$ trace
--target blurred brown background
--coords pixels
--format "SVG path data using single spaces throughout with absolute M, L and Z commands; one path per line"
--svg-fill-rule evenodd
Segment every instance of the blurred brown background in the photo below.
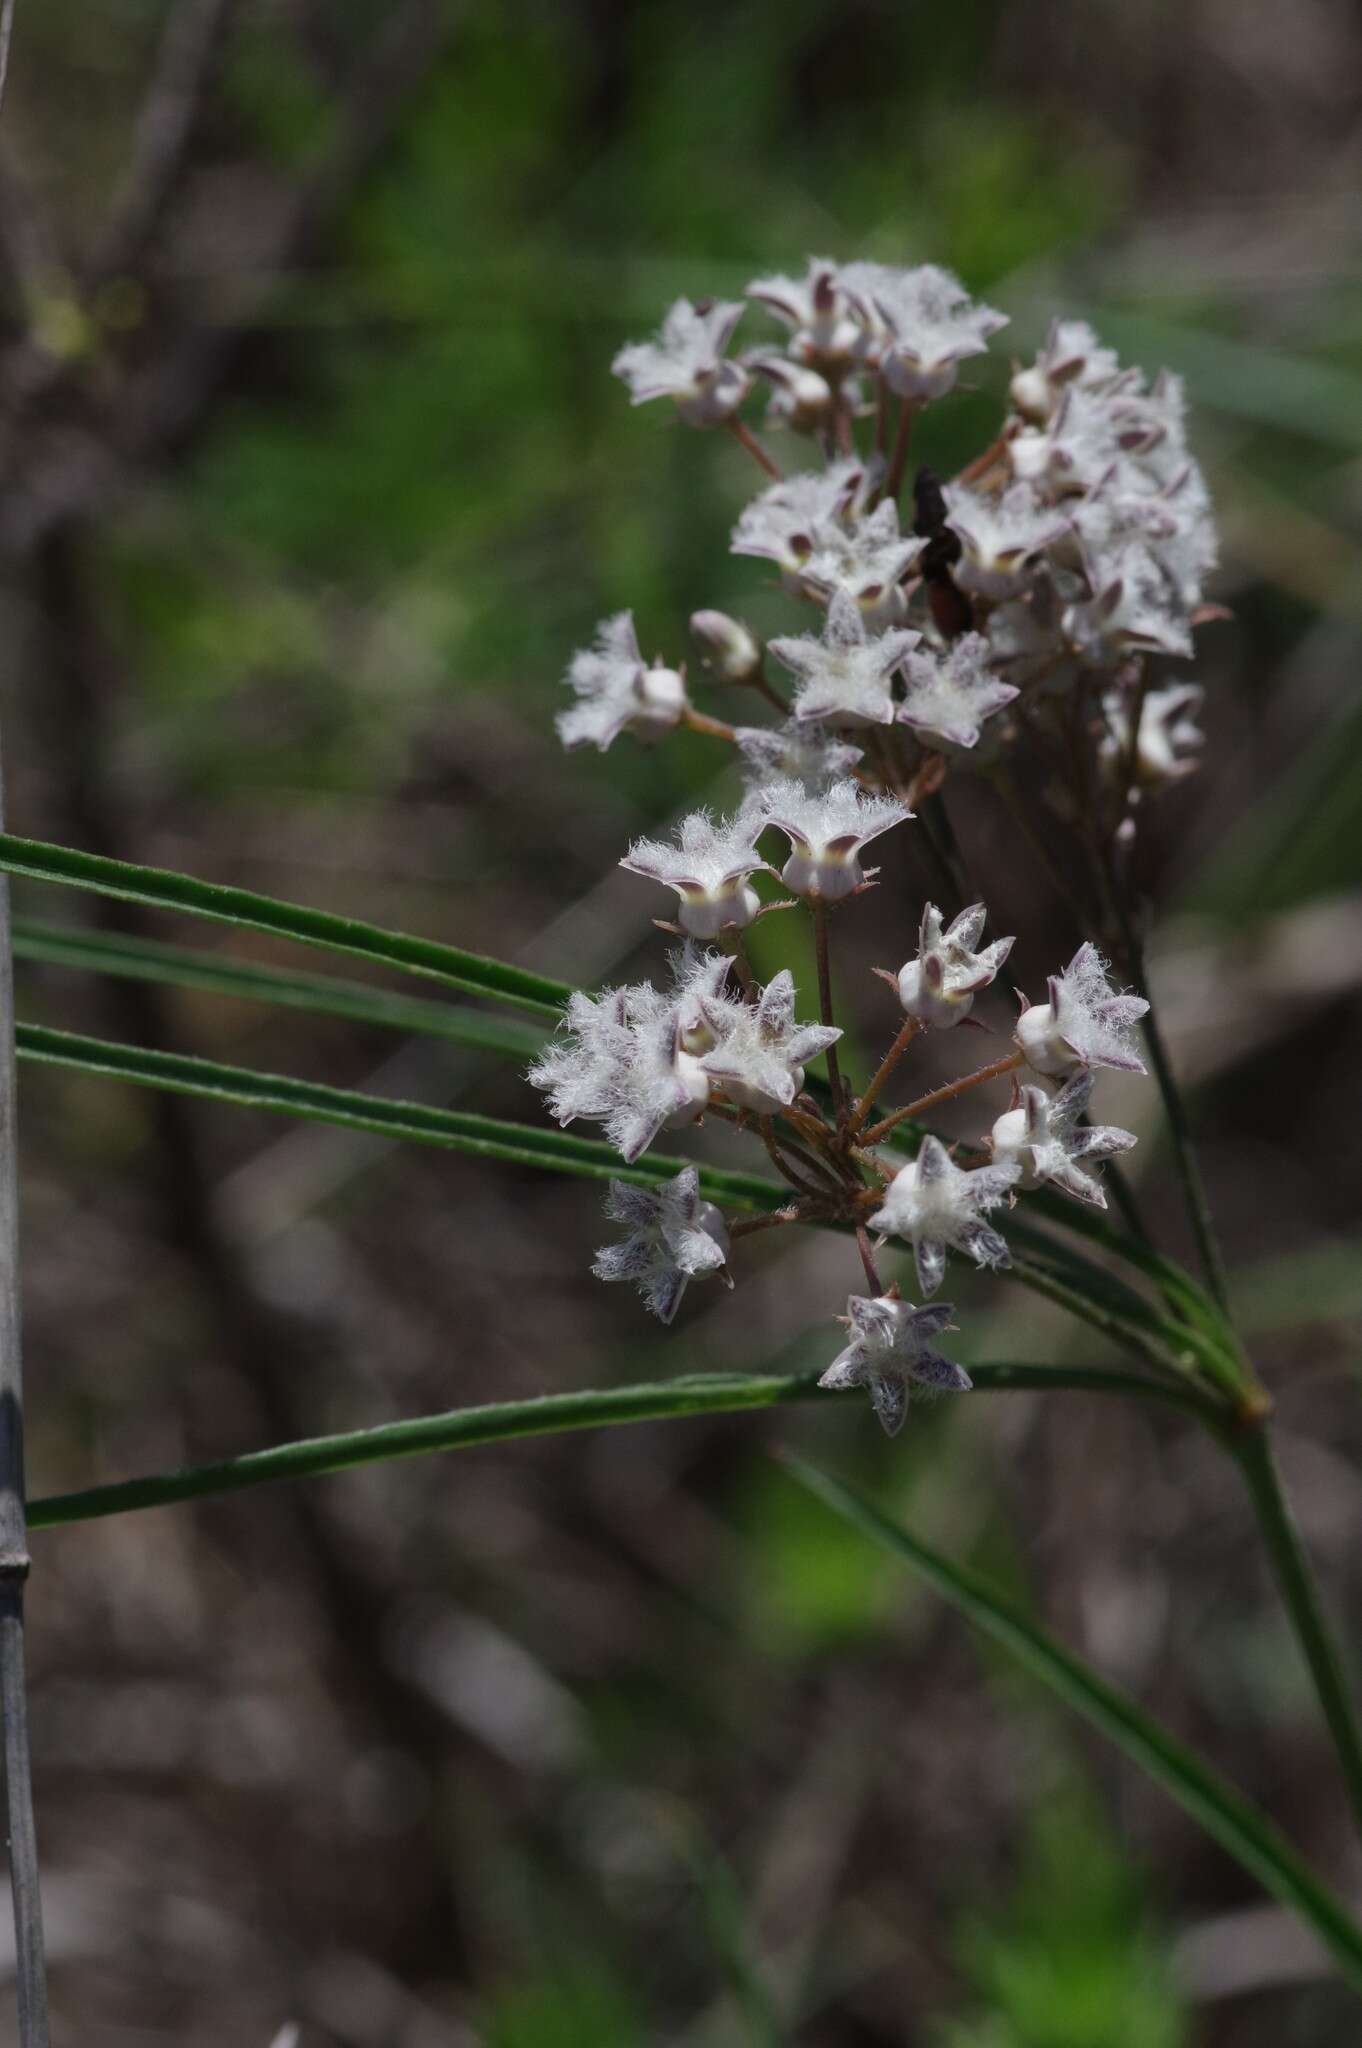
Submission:
M 1007 372 L 1057 310 L 1088 315 L 1130 359 L 1183 371 L 1226 534 L 1225 623 L 1203 634 L 1207 760 L 1152 825 L 1156 987 L 1195 1102 L 1245 1328 L 1280 1403 L 1283 1461 L 1350 1645 L 1362 1620 L 1358 1023 L 1362 953 L 1362 17 L 1348 0 L 956 0 L 953 6 L 392 0 L 19 0 L 0 158 L 0 468 L 6 780 L 12 828 L 448 938 L 588 983 L 656 964 L 650 891 L 613 868 L 629 837 L 728 787 L 703 739 L 565 759 L 551 731 L 565 662 L 602 614 L 632 605 L 646 646 L 679 655 L 690 610 L 720 604 L 766 625 L 789 614 L 724 540 L 753 482 L 736 450 L 630 410 L 607 365 L 679 293 L 724 292 L 814 252 L 944 262 L 1015 319 L 977 381 L 928 424 L 943 469 L 992 436 Z M 1299 1934 L 1192 1825 L 779 1475 L 767 1449 L 792 1440 L 860 1480 L 952 1555 L 974 1559 L 1255 1793 L 1345 1888 L 1362 1885 L 1323 1736 L 1231 1472 L 1181 1423 L 1068 1394 L 939 1406 L 886 1446 L 857 1407 L 657 1426 L 461 1454 L 34 1536 L 33 1715 L 58 2038 L 102 2048 L 263 2043 L 294 2019 L 305 2048 L 598 2048 L 801 2041 L 817 2048 L 1343 2048 L 1357 2013 Z M 854 1263 L 842 1242 L 752 1243 L 733 1298 L 695 1290 L 671 1333 L 588 1274 L 600 1213 L 589 1187 L 28 1067 L 22 1083 L 30 1487 L 37 1493 L 495 1396 L 830 1355 Z M 513 1062 L 286 1011 L 21 964 L 22 1017 L 527 1120 L 541 1113 Z M 961 824 L 1021 982 L 1034 989 L 1078 934 L 982 799 Z M 902 958 L 928 878 L 899 850 L 843 967 L 865 1054 L 891 1023 L 864 966 Z M 969 1357 L 1089 1355 L 1018 1290 L 953 1278 Z M 18 910 L 296 964 L 282 949 L 29 885 Z M 1151 1090 L 1103 1103 L 1142 1132 L 1141 1187 L 1183 1253 Z

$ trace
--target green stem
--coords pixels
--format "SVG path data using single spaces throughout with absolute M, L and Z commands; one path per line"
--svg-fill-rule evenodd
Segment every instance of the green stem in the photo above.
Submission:
M 1362 1739 L 1351 1689 L 1305 1546 L 1288 1501 L 1266 1429 L 1259 1425 L 1225 1440 L 1244 1476 L 1297 1641 L 1305 1658 L 1342 1767 L 1346 1792 L 1356 1823 L 1362 1832 Z
M 529 1400 L 464 1408 L 280 1446 L 198 1466 L 30 1501 L 29 1528 L 39 1529 L 235 1491 L 270 1482 L 326 1474 L 378 1462 L 520 1438 L 638 1422 L 753 1410 L 802 1402 L 859 1398 L 820 1390 L 814 1373 L 777 1375 L 702 1375 L 618 1388 L 560 1393 Z M 1078 1368 L 1001 1362 L 970 1367 L 975 1389 L 982 1392 L 1076 1391 L 1127 1395 L 1166 1402 L 1198 1414 L 1202 1405 L 1193 1392 L 1114 1368 Z

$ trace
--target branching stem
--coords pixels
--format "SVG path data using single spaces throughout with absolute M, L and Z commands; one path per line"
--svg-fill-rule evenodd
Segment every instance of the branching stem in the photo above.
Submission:
M 893 1113 L 863 1134 L 865 1145 L 876 1144 L 899 1124 L 982 1083 L 1014 1071 L 1024 1063 L 1024 1055 L 1016 1052 L 928 1093 Z
M 916 1035 L 920 1027 L 917 1019 L 908 1016 L 899 1030 L 858 1103 L 848 1123 L 848 1137 L 855 1138 L 863 1127 L 867 1113 L 897 1065 L 908 1045 Z
M 733 414 L 724 424 L 733 437 L 752 457 L 769 478 L 778 481 L 783 479 L 783 472 L 752 432 L 741 419 Z

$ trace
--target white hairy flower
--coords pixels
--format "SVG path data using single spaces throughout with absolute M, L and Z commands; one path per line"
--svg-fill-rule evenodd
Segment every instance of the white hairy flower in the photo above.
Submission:
M 811 792 L 821 791 L 833 782 L 847 777 L 863 757 L 863 750 L 839 738 L 814 722 L 798 723 L 791 720 L 777 728 L 736 727 L 736 741 L 743 760 L 744 781 L 750 793 L 759 793 L 778 780 L 791 779 Z
M 799 363 L 840 378 L 858 351 L 862 331 L 840 286 L 838 267 L 827 259 L 811 258 L 804 280 L 775 276 L 754 280 L 746 289 L 746 295 L 766 308 L 792 330 L 788 353 Z
M 678 923 L 694 939 L 713 939 L 725 928 L 747 926 L 760 910 L 760 900 L 748 879 L 755 871 L 775 872 L 756 850 L 755 839 L 763 820 L 746 804 L 733 818 L 716 821 L 705 809 L 688 815 L 681 823 L 676 845 L 642 838 L 634 843 L 619 864 L 627 871 L 662 883 L 678 892 Z
M 1003 1238 L 983 1220 L 985 1213 L 1004 1201 L 1018 1174 L 1015 1164 L 991 1164 L 967 1170 L 957 1167 L 941 1141 L 929 1135 L 922 1140 L 917 1159 L 901 1169 L 884 1192 L 883 1205 L 870 1220 L 877 1230 L 912 1241 L 920 1287 L 925 1295 L 935 1294 L 944 1276 L 948 1246 L 968 1255 L 981 1267 L 1006 1267 L 1011 1258 Z
M 613 358 L 612 371 L 628 385 L 634 405 L 664 396 L 674 399 L 680 417 L 688 426 L 707 427 L 724 422 L 736 412 L 750 388 L 750 377 L 740 365 L 726 358 L 726 351 L 743 309 L 742 304 L 702 301 L 696 305 L 682 297 L 672 305 L 655 340 L 627 345 Z
M 1150 1008 L 1144 998 L 1115 991 L 1109 983 L 1105 961 L 1091 941 L 1083 943 L 1060 975 L 1048 978 L 1048 1002 L 1024 1009 L 1015 1028 L 1015 1041 L 1031 1068 L 1049 1079 L 1067 1076 L 1082 1068 L 1110 1068 L 1143 1073 L 1147 1071 L 1134 1048 L 1134 1027 Z
M 1007 316 L 972 300 L 955 275 L 933 264 L 900 270 L 873 264 L 853 264 L 840 273 L 845 286 L 859 304 L 885 384 L 899 396 L 918 403 L 942 397 L 954 387 L 959 361 L 985 351 L 990 337 L 1007 323 Z
M 1139 788 L 1153 791 L 1191 774 L 1197 766 L 1196 756 L 1206 738 L 1196 722 L 1206 694 L 1200 686 L 1189 682 L 1148 690 L 1140 704 L 1138 741 L 1134 749 L 1134 784 Z M 1099 758 L 1106 773 L 1113 778 L 1125 777 L 1131 760 L 1132 714 L 1136 694 L 1118 689 L 1107 692 L 1101 700 L 1106 728 L 1099 742 Z
M 844 591 L 837 591 L 831 599 L 822 637 L 807 635 L 771 640 L 770 651 L 797 679 L 792 713 L 797 720 L 817 719 L 840 725 L 864 726 L 893 723 L 895 712 L 891 680 L 922 636 L 914 631 L 895 628 L 876 637 L 869 636 L 858 604 Z
M 1053 1095 L 1035 1085 L 1020 1085 L 1013 1105 L 995 1121 L 989 1142 L 994 1163 L 1015 1165 L 1018 1173 L 1017 1187 L 1028 1190 L 1047 1180 L 1076 1199 L 1098 1208 L 1106 1208 L 1106 1197 L 1097 1177 L 1084 1169 L 1080 1162 L 1096 1162 L 1128 1150 L 1137 1143 L 1136 1135 L 1118 1127 L 1080 1125 L 1093 1091 L 1092 1072 L 1079 1070 Z
M 628 1234 L 622 1241 L 600 1248 L 591 1269 L 597 1277 L 607 1282 L 630 1281 L 636 1283 L 649 1309 L 664 1323 L 672 1322 L 690 1277 L 712 1271 L 727 1278 L 728 1232 L 720 1209 L 700 1197 L 698 1168 L 688 1165 L 670 1182 L 653 1189 L 637 1187 L 612 1179 L 604 1205 L 609 1218 L 626 1226 Z
M 920 536 L 901 534 L 897 504 L 885 498 L 875 509 L 851 525 L 825 524 L 819 543 L 801 567 L 801 587 L 805 593 L 826 604 L 839 590 L 852 597 L 860 608 L 867 628 L 872 631 L 901 623 L 908 609 L 902 583 L 927 544 Z
M 906 665 L 907 689 L 896 715 L 926 741 L 969 749 L 977 745 L 984 721 L 1011 702 L 1020 694 L 1016 685 L 1002 681 L 991 666 L 991 649 L 987 638 L 972 632 L 950 642 L 944 650 L 925 647 L 909 656 Z
M 1126 539 L 1100 551 L 1084 548 L 1084 564 L 1092 596 L 1068 607 L 1063 616 L 1063 632 L 1069 644 L 1091 665 L 1112 664 L 1130 652 L 1185 656 L 1192 652 L 1192 634 L 1185 604 L 1154 550 L 1142 540 Z
M 761 646 L 747 625 L 718 610 L 708 609 L 695 612 L 689 622 L 692 636 L 701 650 L 702 665 L 720 684 L 737 685 L 749 683 L 759 674 L 762 664 Z
M 546 1094 L 553 1114 L 563 1127 L 581 1117 L 599 1121 L 627 1163 L 631 1164 L 649 1147 L 661 1130 L 692 1122 L 703 1112 L 709 1097 L 709 1080 L 697 1059 L 682 1048 L 680 1006 L 647 983 L 605 992 L 598 998 L 574 991 L 559 1033 L 529 1069 L 528 1080 Z
M 675 728 L 688 708 L 684 681 L 679 673 L 659 666 L 647 667 L 642 658 L 631 613 L 623 612 L 600 624 L 594 646 L 576 653 L 566 679 L 580 701 L 558 715 L 555 725 L 567 749 L 594 743 L 603 753 L 625 729 L 645 741 L 653 741 Z
M 952 572 L 955 582 L 967 592 L 995 602 L 1018 593 L 1030 562 L 1063 534 L 1067 523 L 1063 515 L 1041 502 L 1029 485 L 1014 484 L 1000 496 L 985 495 L 962 485 L 947 485 L 944 490 L 948 524 L 961 542 L 961 555 Z
M 1064 391 L 1056 410 L 1043 427 L 1025 429 L 1008 440 L 1007 453 L 1016 479 L 1036 485 L 1055 499 L 1096 490 L 1122 454 L 1117 425 L 1109 393 L 1071 384 Z
M 744 367 L 767 381 L 772 391 L 766 417 L 770 424 L 808 435 L 816 434 L 826 427 L 833 409 L 833 391 L 826 379 L 815 370 L 776 356 L 753 353 L 744 358 Z
M 838 1027 L 798 1023 L 795 1017 L 795 986 L 792 974 L 785 969 L 774 977 L 754 1005 L 730 997 L 703 1003 L 701 1008 L 717 1042 L 702 1058 L 706 1074 L 736 1106 L 766 1115 L 791 1104 L 804 1085 L 805 1064 L 843 1036 Z
M 800 896 L 816 895 L 831 900 L 847 896 L 865 882 L 860 857 L 865 844 L 914 815 L 897 799 L 865 793 L 855 782 L 847 778 L 816 794 L 791 780 L 774 783 L 762 791 L 759 800 L 764 818 L 788 836 L 792 850 L 780 874 L 785 886 Z
M 1113 382 L 1121 370 L 1116 352 L 1102 345 L 1089 325 L 1083 321 L 1056 319 L 1033 365 L 1015 372 L 1010 387 L 1012 399 L 1019 413 L 1030 422 L 1044 422 L 1054 412 L 1066 387 L 1072 384 L 1095 390 Z
M 853 513 L 867 485 L 867 465 L 848 457 L 821 471 L 800 473 L 773 484 L 751 501 L 741 514 L 731 538 L 732 553 L 770 560 L 780 568 L 783 585 L 789 595 L 807 596 L 802 579 L 805 564 L 818 547 L 831 544 L 833 533 Z
M 981 902 L 968 907 L 944 930 L 940 911 L 929 902 L 922 912 L 917 957 L 905 963 L 898 976 L 898 995 L 905 1012 L 922 1024 L 940 1029 L 951 1028 L 970 1014 L 976 992 L 992 983 L 1015 943 L 1010 936 L 977 951 L 988 913 Z
M 931 1340 L 952 1326 L 953 1305 L 945 1303 L 919 1307 L 894 1295 L 875 1297 L 852 1296 L 848 1300 L 847 1322 L 851 1339 L 823 1374 L 818 1385 L 833 1390 L 862 1386 L 868 1391 L 874 1411 L 887 1435 L 897 1434 L 906 1418 L 909 1380 L 933 1392 L 969 1390 L 971 1382 L 965 1369 L 932 1348 Z

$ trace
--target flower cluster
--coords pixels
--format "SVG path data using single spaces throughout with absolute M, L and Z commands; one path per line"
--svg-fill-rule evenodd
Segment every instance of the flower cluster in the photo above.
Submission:
M 1104 951 L 1088 940 L 1016 1019 L 1009 1054 L 895 1111 L 873 1107 L 918 1039 L 967 1025 L 1009 956 L 1011 936 L 984 943 L 986 905 L 921 903 L 915 949 L 892 973 L 899 1027 L 875 1074 L 858 1093 L 839 1070 L 828 955 L 829 920 L 873 884 L 866 849 L 927 833 L 939 867 L 944 787 L 972 771 L 1080 833 L 1085 861 L 1108 869 L 1087 929 L 1101 925 L 1143 799 L 1196 766 L 1200 688 L 1150 670 L 1188 655 L 1217 548 L 1208 490 L 1187 445 L 1180 384 L 1124 367 L 1082 321 L 1057 321 L 1032 364 L 1015 368 L 996 439 L 953 480 L 907 469 L 914 422 L 1006 322 L 944 269 L 812 260 L 804 278 L 759 278 L 746 297 L 782 331 L 735 356 L 742 304 L 677 301 L 655 340 L 623 347 L 613 365 L 636 403 L 667 398 L 687 426 L 725 429 L 767 473 L 733 530 L 733 553 L 769 564 L 787 598 L 814 618 L 764 644 L 748 625 L 710 608 L 695 611 L 690 630 L 709 679 L 780 707 L 779 723 L 731 725 L 694 709 L 682 661 L 645 661 L 630 613 L 610 618 L 567 671 L 575 702 L 558 719 L 564 744 L 609 748 L 623 732 L 649 743 L 684 725 L 734 746 L 746 792 L 730 817 L 696 810 L 669 840 L 636 840 L 621 865 L 673 894 L 663 926 L 684 938 L 665 987 L 648 982 L 572 998 L 561 1029 L 530 1072 L 560 1123 L 598 1122 L 631 1176 L 612 1182 L 606 1210 L 625 1233 L 596 1258 L 601 1278 L 635 1280 L 653 1312 L 669 1322 L 691 1277 L 729 1274 L 730 1239 L 788 1222 L 838 1223 L 855 1230 L 871 1291 L 848 1302 L 848 1343 L 823 1376 L 826 1387 L 864 1386 L 886 1430 L 902 1425 L 909 1386 L 965 1390 L 967 1373 L 932 1347 L 954 1312 L 934 1301 L 952 1254 L 988 1270 L 1008 1266 L 1007 1210 L 1042 1183 L 1087 1206 L 1106 1206 L 1098 1166 L 1135 1143 L 1131 1133 L 1087 1120 L 1098 1071 L 1144 1072 L 1134 1035 L 1147 1004 L 1114 984 Z M 706 1197 L 702 1172 L 643 1158 L 659 1136 L 711 1115 L 753 1132 L 787 1185 L 781 1206 L 725 1218 Z M 811 914 L 819 968 L 818 1014 L 802 1016 L 788 970 L 761 985 L 746 959 L 744 934 L 757 918 L 803 905 Z M 1010 1076 L 1011 1100 L 972 1147 L 951 1146 L 911 1122 L 931 1101 Z M 766 393 L 765 427 L 812 444 L 815 462 L 784 475 L 742 412 L 753 393 Z M 920 1307 L 880 1281 L 875 1261 L 889 1239 L 912 1249 Z

